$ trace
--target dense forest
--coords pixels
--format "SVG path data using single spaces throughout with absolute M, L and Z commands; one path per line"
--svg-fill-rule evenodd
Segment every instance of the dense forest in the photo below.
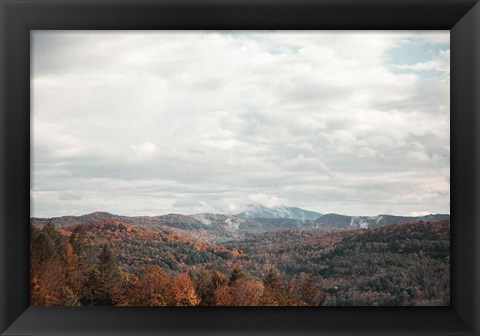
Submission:
M 374 305 L 448 305 L 450 298 L 449 286 L 450 270 L 450 221 L 406 223 L 370 229 L 341 229 L 335 228 L 283 229 L 253 234 L 245 238 L 217 244 L 197 240 L 164 230 L 151 230 L 114 220 L 100 220 L 90 223 L 59 227 L 52 223 L 31 226 L 30 240 L 31 262 L 31 304 L 43 306 L 81 306 L 104 305 L 139 306 L 259 306 Z

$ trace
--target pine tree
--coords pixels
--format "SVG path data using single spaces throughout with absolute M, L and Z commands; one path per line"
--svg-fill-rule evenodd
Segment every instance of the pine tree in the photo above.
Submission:
M 87 236 L 85 226 L 79 224 L 74 230 L 70 238 L 70 244 L 76 257 L 77 271 L 77 277 L 74 289 L 77 293 L 81 293 L 85 291 L 85 285 L 90 274 L 92 270 L 93 265 L 88 261 L 93 258 L 92 249 L 87 246 Z
M 42 231 L 38 234 L 33 242 L 32 260 L 31 261 L 33 267 L 39 268 L 56 255 L 55 245 L 53 241 L 47 233 Z
M 116 259 L 111 249 L 106 244 L 102 250 L 99 257 L 99 261 L 95 268 L 89 272 L 88 278 L 86 284 L 86 291 L 84 294 L 83 300 L 86 304 L 93 305 L 99 305 L 103 306 L 116 305 L 121 301 L 125 291 L 125 278 L 118 266 L 117 267 Z
M 43 229 L 42 232 L 45 232 L 52 240 L 54 244 L 56 253 L 58 255 L 62 255 L 64 251 L 66 242 L 64 237 L 59 230 L 58 231 L 54 223 L 50 219 L 47 224 Z
M 79 257 L 83 256 L 85 259 L 87 256 L 86 246 L 85 244 L 86 234 L 85 227 L 82 225 L 78 225 L 74 230 L 70 238 L 70 242 L 73 248 L 74 253 L 78 255 Z

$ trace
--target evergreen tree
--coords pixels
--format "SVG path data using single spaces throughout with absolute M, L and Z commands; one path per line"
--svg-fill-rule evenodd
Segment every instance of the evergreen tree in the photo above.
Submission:
M 90 271 L 87 281 L 86 295 L 84 295 L 84 300 L 91 305 L 100 305 L 104 306 L 109 305 L 116 305 L 122 300 L 125 290 L 125 278 L 117 264 L 115 256 L 110 248 L 106 244 L 102 250 L 99 257 L 99 261 L 94 270 Z
M 56 255 L 55 246 L 53 241 L 47 233 L 42 231 L 36 237 L 33 243 L 32 259 L 31 261 L 34 267 L 38 269 L 42 265 L 44 265 L 46 261 L 50 260 L 52 258 Z
M 65 247 L 66 241 L 64 237 L 59 230 L 58 231 L 54 223 L 50 219 L 49 221 L 42 231 L 46 233 L 52 240 L 54 244 L 55 250 L 57 255 L 62 255 L 64 251 Z
M 82 225 L 78 225 L 74 230 L 70 238 L 70 242 L 73 248 L 74 253 L 81 257 L 83 256 L 85 258 L 87 257 L 86 244 L 85 246 L 86 232 L 85 227 Z

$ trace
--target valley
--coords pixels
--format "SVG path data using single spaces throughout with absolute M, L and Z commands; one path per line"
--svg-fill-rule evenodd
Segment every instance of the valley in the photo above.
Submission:
M 357 217 L 332 214 L 316 214 L 317 218 L 310 219 L 298 208 L 276 209 L 270 213 L 257 207 L 265 217 L 251 217 L 252 211 L 236 215 L 206 214 L 185 215 L 171 214 L 156 216 L 128 217 L 99 212 L 81 216 L 70 216 L 47 219 L 31 218 L 31 259 L 37 261 L 32 267 L 33 304 L 49 305 L 180 305 L 174 297 L 189 296 L 186 305 L 443 305 L 449 305 L 450 231 L 449 215 L 432 215 L 417 217 L 403 217 L 386 215 Z M 116 274 L 114 285 L 109 291 L 97 293 L 105 268 Z M 62 281 L 52 287 L 50 282 L 52 268 L 63 274 L 69 269 L 76 269 L 59 277 Z M 140 286 L 150 286 L 149 278 L 161 278 L 165 283 L 152 292 Z M 162 291 L 163 299 L 152 299 Z

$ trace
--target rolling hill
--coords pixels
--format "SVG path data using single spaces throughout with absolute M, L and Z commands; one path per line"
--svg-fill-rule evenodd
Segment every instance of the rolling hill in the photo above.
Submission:
M 450 221 L 440 222 L 419 222 L 385 226 L 377 228 L 344 230 L 336 229 L 288 230 L 265 232 L 241 241 L 226 243 L 226 247 L 241 251 L 238 257 L 253 274 L 262 274 L 262 265 L 272 265 L 288 278 L 294 278 L 306 275 L 317 277 L 318 284 L 332 297 L 324 304 L 333 305 L 444 305 L 449 304 L 450 277 Z
M 221 281 L 224 300 L 246 300 L 252 304 L 293 305 L 414 305 L 448 305 L 450 298 L 450 221 L 433 222 L 425 221 L 388 225 L 376 228 L 335 227 L 330 226 L 259 231 L 227 242 L 211 243 L 178 234 L 173 228 L 180 223 L 185 231 L 194 230 L 199 222 L 208 227 L 230 219 L 221 215 L 196 217 L 193 221 L 171 223 L 168 230 L 158 228 L 151 230 L 116 220 L 102 219 L 109 215 L 96 213 L 82 218 L 68 217 L 70 222 L 99 219 L 89 223 L 74 224 L 57 229 L 43 222 L 33 225 L 32 246 L 36 260 L 46 260 L 45 272 L 40 265 L 32 288 L 38 296 L 47 291 L 52 304 L 77 302 L 96 302 L 95 293 L 103 265 L 105 261 L 105 248 L 110 249 L 123 272 L 117 280 L 123 282 L 122 288 L 136 288 L 139 278 L 147 276 L 145 284 L 149 284 L 148 272 L 153 271 L 163 279 L 184 279 L 192 301 L 205 305 L 216 305 L 220 294 L 209 289 L 213 281 Z M 54 280 L 50 274 L 55 274 L 68 282 L 53 289 L 49 284 Z M 282 219 L 285 227 L 292 221 Z M 228 299 L 229 295 L 238 295 L 237 299 Z M 244 296 L 246 290 L 254 300 Z M 243 282 L 234 282 L 239 276 Z M 76 270 L 73 265 L 82 268 Z
M 150 265 L 158 265 L 167 270 L 174 271 L 184 270 L 193 266 L 220 267 L 237 256 L 239 251 L 221 246 L 194 240 L 190 238 L 173 233 L 169 233 L 162 230 L 147 230 L 118 221 L 108 220 L 102 220 L 87 224 L 70 226 L 62 229 L 64 235 L 70 237 L 74 234 L 81 237 L 82 244 L 89 247 L 89 254 L 91 258 L 91 263 L 95 261 L 94 256 L 98 255 L 103 245 L 108 245 L 115 254 L 122 268 L 128 271 L 132 271 Z
M 367 216 L 348 216 L 336 214 L 326 214 L 322 215 L 297 208 L 279 208 L 273 212 L 261 212 L 273 209 L 261 207 L 254 207 L 260 210 L 254 214 L 269 216 L 263 217 L 249 218 L 254 213 L 233 215 L 203 213 L 190 215 L 170 214 L 155 216 L 124 216 L 112 214 L 105 212 L 99 212 L 78 216 L 68 216 L 49 218 L 32 218 L 31 222 L 36 225 L 45 225 L 50 221 L 58 227 L 66 227 L 108 220 L 121 222 L 130 225 L 149 230 L 162 230 L 201 241 L 213 243 L 219 243 L 238 240 L 260 233 L 276 230 L 295 229 L 337 228 L 341 229 L 362 228 L 372 228 L 401 223 L 449 220 L 450 216 L 441 214 L 416 217 L 395 216 L 389 215 Z M 303 219 L 289 218 L 301 215 L 305 216 Z M 290 217 L 273 217 L 275 214 L 288 216 Z M 315 219 L 304 219 L 307 217 L 318 217 Z

